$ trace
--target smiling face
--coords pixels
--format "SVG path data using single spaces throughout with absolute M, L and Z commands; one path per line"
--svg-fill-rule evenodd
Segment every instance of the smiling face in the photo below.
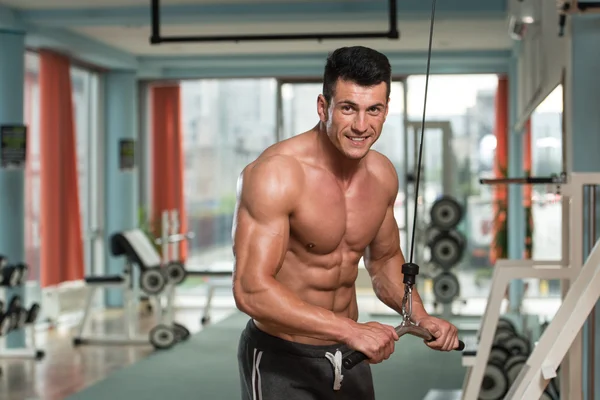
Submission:
M 318 99 L 318 111 L 321 121 L 332 144 L 346 157 L 350 159 L 360 159 L 366 156 L 370 148 L 379 139 L 388 111 L 387 85 L 384 81 L 374 86 L 365 87 L 354 82 L 340 79 L 336 83 L 334 94 L 329 105 L 324 96 L 320 95 Z

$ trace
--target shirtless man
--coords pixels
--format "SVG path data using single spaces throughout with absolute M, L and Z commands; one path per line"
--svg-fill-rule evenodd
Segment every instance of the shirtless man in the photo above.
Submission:
M 317 100 L 318 123 L 313 129 L 271 146 L 242 172 L 238 187 L 238 201 L 233 227 L 235 263 L 233 291 L 237 308 L 251 317 L 240 339 L 238 354 L 243 399 L 279 400 L 374 399 L 374 391 L 369 363 L 379 363 L 389 358 L 398 339 L 393 327 L 375 322 L 359 323 L 355 286 L 359 260 L 363 257 L 378 299 L 400 313 L 404 293 L 402 267 L 405 261 L 400 245 L 398 227 L 394 217 L 394 205 L 398 190 L 398 180 L 394 166 L 386 157 L 370 148 L 380 136 L 388 111 L 391 69 L 388 59 L 382 54 L 365 47 L 339 48 L 328 57 L 324 75 L 323 93 Z M 433 334 L 436 340 L 426 344 L 432 349 L 448 351 L 458 347 L 457 328 L 448 322 L 428 315 L 417 292 L 413 290 L 413 320 Z M 359 350 L 369 359 L 347 372 L 341 365 L 341 355 L 349 349 Z

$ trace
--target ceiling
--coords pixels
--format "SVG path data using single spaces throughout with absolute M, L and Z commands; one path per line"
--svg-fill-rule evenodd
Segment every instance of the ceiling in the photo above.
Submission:
M 151 0 L 2 0 L 0 3 L 14 8 L 31 9 L 79 8 L 89 8 L 112 7 L 117 6 L 121 7 L 136 6 L 148 6 Z M 192 4 L 196 4 L 227 3 L 232 4 L 247 3 L 251 4 L 257 2 L 257 0 L 161 0 L 161 5 Z M 319 2 L 322 0 L 286 0 L 286 2 L 293 2 L 297 3 L 310 2 Z M 260 0 L 261 3 L 275 3 L 280 2 L 280 0 Z M 351 2 L 354 0 L 327 0 L 338 2 Z
M 32 39 L 27 42 L 30 47 L 53 47 L 66 52 L 91 54 L 99 50 L 113 58 L 128 59 L 124 66 L 144 60 L 173 60 L 177 57 L 201 57 L 241 55 L 253 55 L 256 59 L 262 55 L 297 55 L 321 53 L 343 45 L 366 45 L 382 51 L 397 54 L 404 52 L 423 52 L 427 50 L 429 37 L 431 2 L 422 0 L 397 0 L 400 40 L 380 39 L 368 39 L 281 41 L 174 43 L 149 44 L 151 29 L 150 0 L 0 0 L 0 14 L 6 11 L 16 20 L 24 24 Z M 161 36 L 317 33 L 387 32 L 389 23 L 388 0 L 160 0 Z M 508 35 L 506 12 L 510 0 L 455 0 L 437 3 L 433 45 L 434 51 L 462 52 L 510 50 L 512 43 Z M 101 59 L 89 56 L 90 61 L 95 62 Z
M 98 26 L 74 27 L 74 31 L 89 36 L 133 54 L 148 56 L 153 55 L 240 54 L 308 53 L 336 47 L 350 43 L 374 47 L 381 51 L 417 51 L 426 49 L 428 44 L 429 24 L 421 21 L 406 21 L 399 24 L 401 40 L 378 39 L 358 40 L 327 40 L 320 43 L 313 41 L 288 41 L 231 43 L 227 42 L 189 43 L 167 43 L 153 46 L 149 42 L 150 26 L 122 26 L 108 27 Z M 355 22 L 350 28 L 346 22 L 292 22 L 282 23 L 274 22 L 269 24 L 259 23 L 252 23 L 197 25 L 168 25 L 163 28 L 161 34 L 182 36 L 193 35 L 241 35 L 249 33 L 321 33 L 363 31 L 374 32 L 388 30 L 376 22 Z M 487 20 L 464 20 L 442 21 L 436 24 L 433 44 L 434 50 L 498 50 L 510 48 L 510 43 L 503 20 L 491 19 Z

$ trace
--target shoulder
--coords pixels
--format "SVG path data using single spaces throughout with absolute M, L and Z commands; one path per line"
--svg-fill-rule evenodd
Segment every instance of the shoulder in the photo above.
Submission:
M 369 151 L 367 167 L 370 173 L 376 178 L 380 185 L 389 191 L 390 195 L 395 199 L 399 188 L 398 176 L 396 168 L 389 158 L 376 150 Z
M 241 203 L 255 207 L 275 207 L 292 208 L 300 194 L 304 183 L 304 174 L 303 169 L 299 161 L 293 157 L 288 155 L 272 153 L 265 153 L 245 168 L 240 175 L 238 185 L 238 196 Z

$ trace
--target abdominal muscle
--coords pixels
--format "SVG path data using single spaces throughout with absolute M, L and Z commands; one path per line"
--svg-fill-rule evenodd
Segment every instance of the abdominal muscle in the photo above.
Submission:
M 361 256 L 349 251 L 345 252 L 338 251 L 334 253 L 325 255 L 310 255 L 305 252 L 299 256 L 290 251 L 276 277 L 278 282 L 290 290 L 301 300 L 309 304 L 334 312 L 337 316 L 349 318 L 356 321 L 358 317 L 358 310 L 356 298 L 355 283 L 358 272 L 358 261 Z M 268 334 L 293 342 L 312 345 L 328 345 L 336 343 L 305 336 L 293 335 L 283 332 L 275 326 L 255 320 L 257 327 Z

